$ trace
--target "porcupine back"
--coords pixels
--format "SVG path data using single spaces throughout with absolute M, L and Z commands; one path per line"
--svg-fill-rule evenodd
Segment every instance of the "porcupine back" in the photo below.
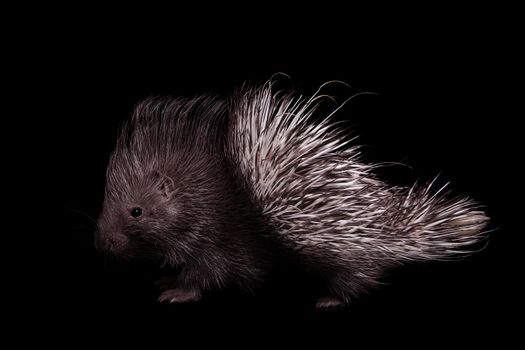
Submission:
M 254 202 L 259 203 L 264 216 L 276 230 L 284 245 L 313 259 L 333 266 L 350 267 L 360 281 L 352 281 L 349 286 L 357 293 L 369 284 L 375 283 L 384 268 L 408 261 L 441 260 L 449 259 L 469 252 L 470 246 L 480 240 L 487 218 L 474 202 L 466 198 L 450 198 L 442 189 L 436 189 L 431 185 L 408 188 L 390 186 L 379 180 L 373 173 L 375 166 L 361 162 L 358 147 L 348 145 L 341 130 L 337 129 L 329 117 L 320 122 L 313 122 L 312 117 L 319 103 L 315 96 L 309 99 L 273 92 L 270 82 L 259 89 L 246 89 L 237 95 L 230 113 L 228 144 L 230 156 L 238 169 Z

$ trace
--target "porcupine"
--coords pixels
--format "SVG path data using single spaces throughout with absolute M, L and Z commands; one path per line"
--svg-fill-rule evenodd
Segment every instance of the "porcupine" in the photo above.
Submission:
M 318 272 L 326 284 L 327 295 L 321 296 L 316 305 L 321 308 L 343 305 L 378 283 L 386 270 L 409 261 L 444 260 L 471 252 L 469 247 L 481 239 L 488 219 L 475 202 L 467 198 L 453 198 L 430 185 L 407 188 L 387 185 L 374 174 L 375 165 L 361 162 L 359 146 L 349 146 L 343 130 L 338 128 L 329 116 L 318 123 L 312 120 L 320 101 L 315 95 L 308 99 L 281 92 L 273 92 L 271 82 L 257 88 L 244 88 L 227 103 L 216 98 L 200 97 L 191 99 L 150 98 L 137 105 L 130 122 L 124 126 L 108 164 L 103 209 L 98 221 L 96 240 L 99 249 L 121 258 L 138 257 L 152 258 L 179 269 L 176 275 L 162 280 L 164 290 L 158 301 L 185 302 L 200 300 L 204 292 L 231 285 L 253 290 L 264 281 L 278 254 L 284 254 L 309 270 Z

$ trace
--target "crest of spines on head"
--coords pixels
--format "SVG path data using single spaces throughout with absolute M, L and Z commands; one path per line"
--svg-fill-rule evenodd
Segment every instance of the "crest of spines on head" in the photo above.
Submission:
M 202 96 L 191 99 L 164 97 L 154 97 L 148 98 L 136 105 L 131 120 L 122 127 L 115 150 L 111 155 L 107 172 L 107 188 L 118 188 L 122 190 L 133 187 L 134 183 L 154 173 L 166 174 L 175 164 L 183 165 L 181 163 L 189 162 L 199 154 L 219 152 L 223 145 L 223 137 L 225 124 L 225 103 L 214 97 Z

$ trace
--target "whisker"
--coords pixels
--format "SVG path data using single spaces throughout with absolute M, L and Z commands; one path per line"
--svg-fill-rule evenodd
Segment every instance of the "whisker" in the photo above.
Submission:
M 87 213 L 77 209 L 66 206 L 62 206 L 63 209 L 69 210 L 78 214 L 86 218 L 92 223 L 94 224 L 95 228 L 98 228 L 98 224 L 97 221 L 88 214 Z

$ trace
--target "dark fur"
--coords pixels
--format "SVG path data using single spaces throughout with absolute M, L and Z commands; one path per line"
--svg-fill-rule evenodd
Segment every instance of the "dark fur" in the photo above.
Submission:
M 268 263 L 261 239 L 266 228 L 261 216 L 238 187 L 228 169 L 223 150 L 224 107 L 220 101 L 204 98 L 191 100 L 150 99 L 137 106 L 131 123 L 124 128 L 115 151 L 111 157 L 107 174 L 107 183 L 103 211 L 99 219 L 98 243 L 101 249 L 122 258 L 131 257 L 144 257 L 157 259 L 166 264 L 183 268 L 173 283 L 176 287 L 204 290 L 221 287 L 234 283 L 244 288 L 250 289 L 261 281 Z M 144 214 L 138 218 L 133 218 L 129 211 L 135 207 L 143 208 Z

